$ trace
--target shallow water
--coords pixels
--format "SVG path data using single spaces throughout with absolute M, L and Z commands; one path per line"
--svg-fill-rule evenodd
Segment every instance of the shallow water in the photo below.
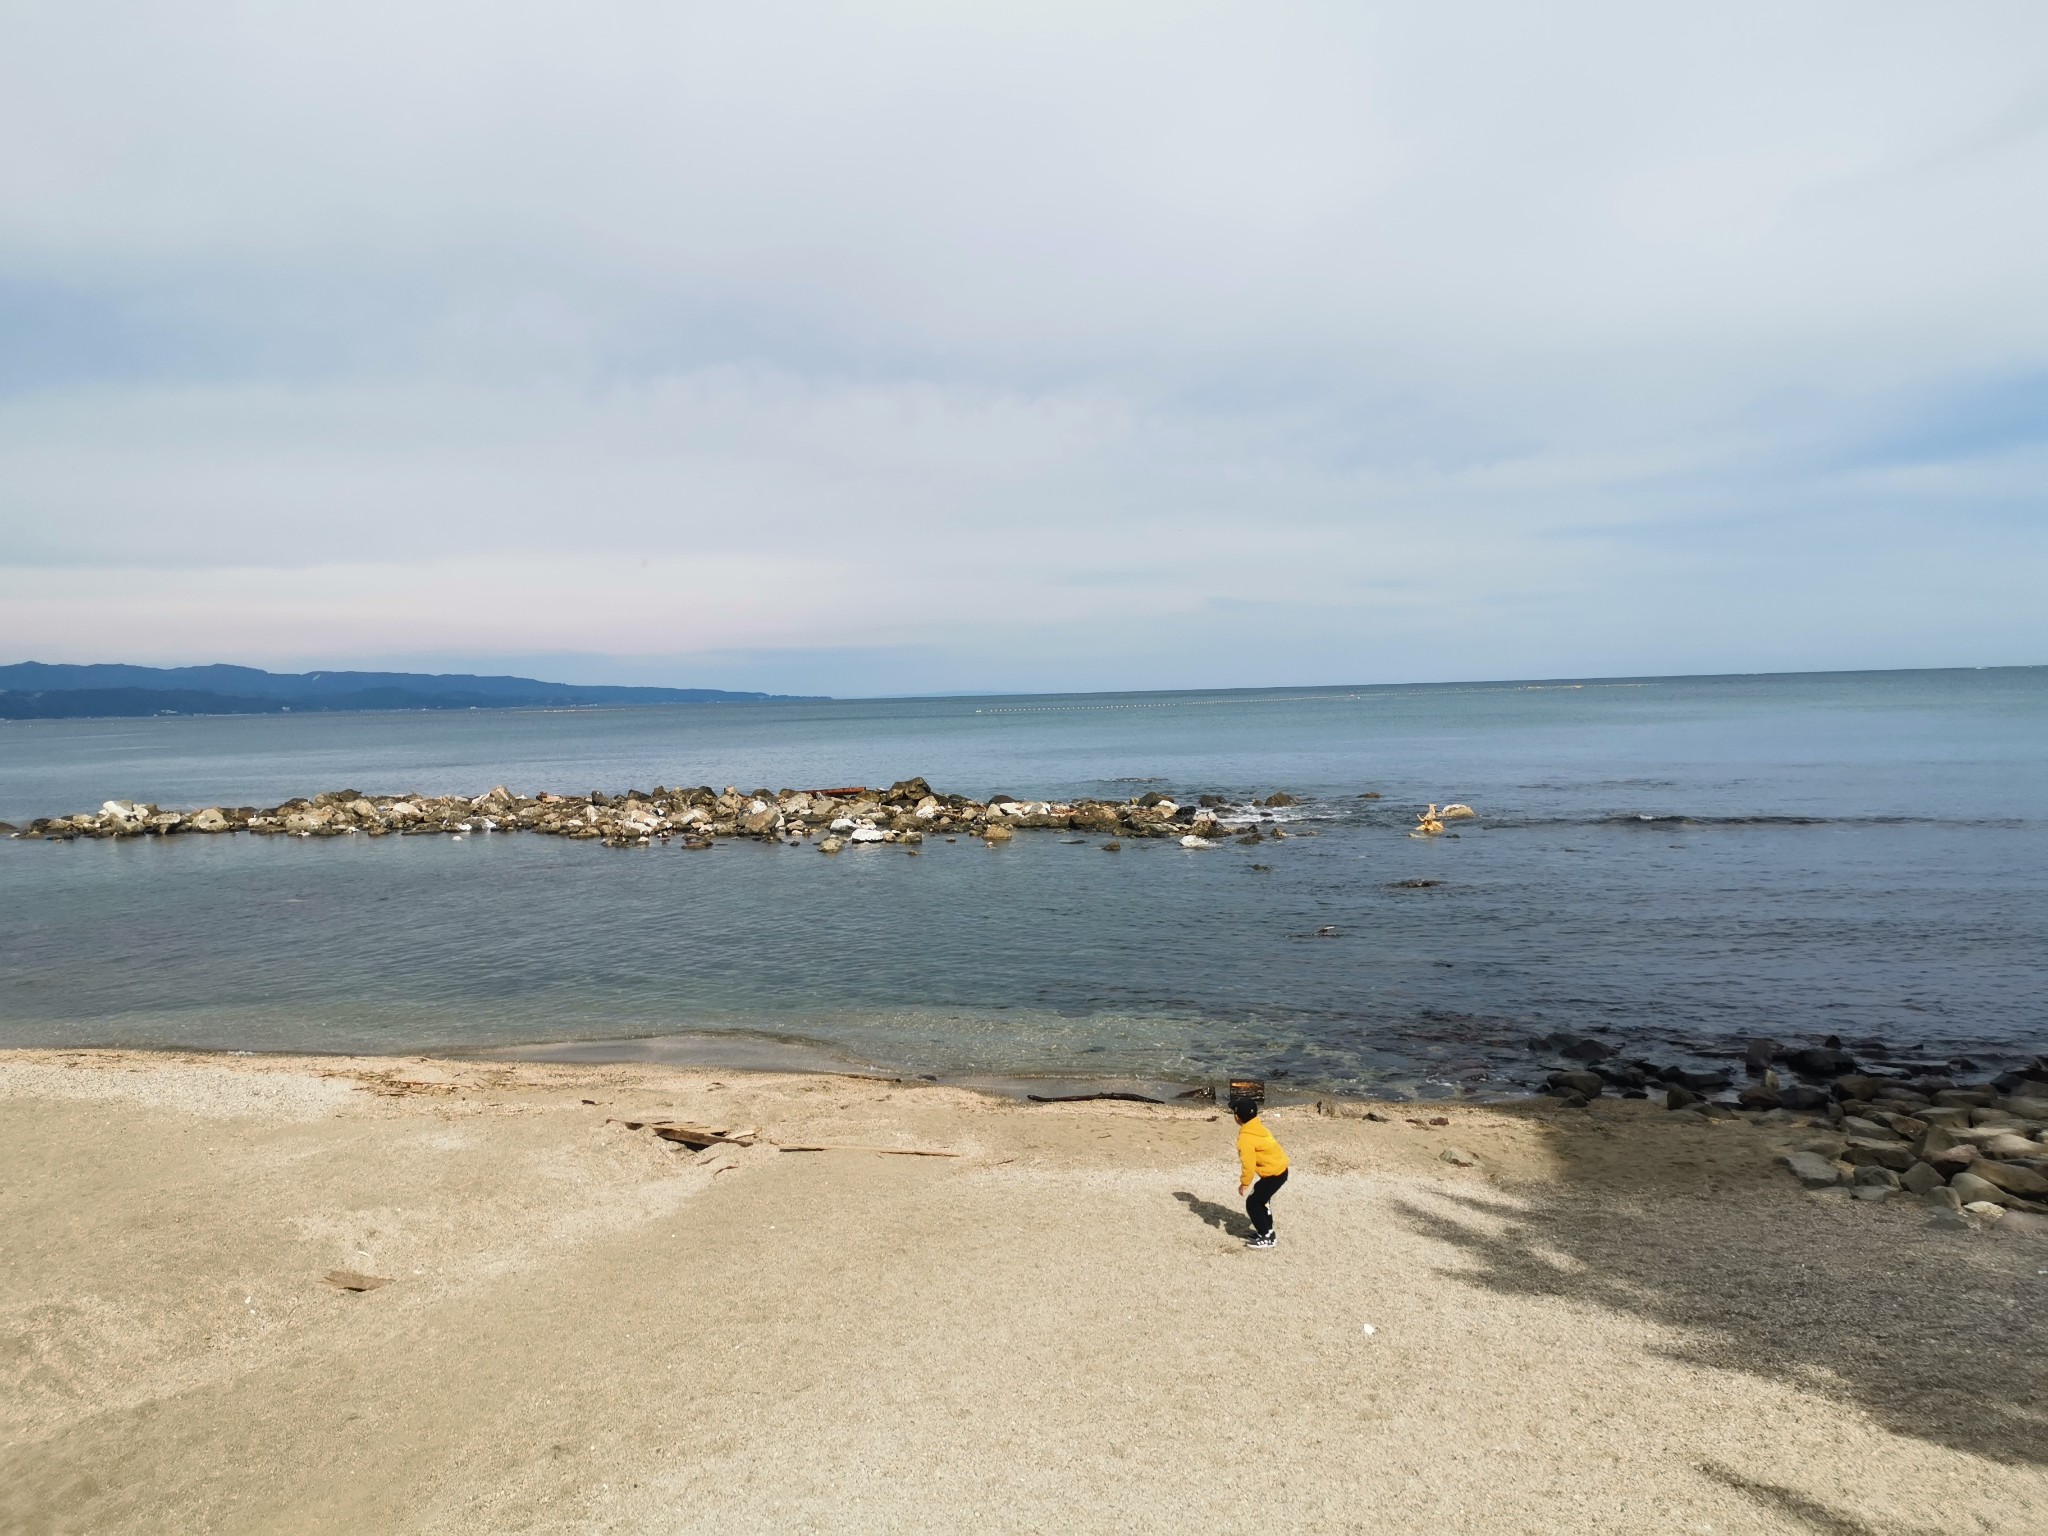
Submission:
M 1664 1059 L 1725 1051 L 1750 1035 L 1880 1037 L 1897 1053 L 2001 1061 L 2048 1044 L 2048 668 L 1605 683 L 674 707 L 647 710 L 41 722 L 0 727 L 0 816 L 15 821 L 135 797 L 170 806 L 261 802 L 342 785 L 375 791 L 883 783 L 915 773 L 967 794 L 1297 793 L 1287 841 L 1198 851 L 1134 840 L 1114 855 L 1060 833 L 841 853 L 748 844 L 625 852 L 537 837 L 0 842 L 0 1040 L 399 1052 L 652 1035 L 769 1037 L 885 1068 L 947 1076 L 1061 1074 L 1181 1081 L 1252 1072 L 1295 1087 L 1440 1092 L 1499 1090 L 1538 1074 L 1529 1035 L 1583 1029 Z M 1433 842 L 1405 835 L 1421 802 L 1471 801 L 1482 817 Z

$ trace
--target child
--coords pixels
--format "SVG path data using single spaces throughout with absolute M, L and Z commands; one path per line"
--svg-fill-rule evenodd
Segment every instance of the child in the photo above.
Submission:
M 1279 1144 L 1259 1118 L 1259 1103 L 1248 1098 L 1232 1100 L 1230 1107 L 1240 1127 L 1237 1144 L 1242 1170 L 1239 1194 L 1248 1197 L 1245 1205 L 1255 1233 L 1245 1244 L 1252 1249 L 1271 1249 L 1277 1243 L 1268 1203 L 1287 1181 L 1289 1161 Z

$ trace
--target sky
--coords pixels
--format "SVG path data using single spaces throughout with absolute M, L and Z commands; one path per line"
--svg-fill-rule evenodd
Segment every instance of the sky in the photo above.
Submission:
M 398 667 L 849 695 L 2048 663 L 2048 9 L 2036 1 L 1803 3 L 1073 4 L 488 3 L 192 6 L 13 0 L 0 4 L 0 660 Z

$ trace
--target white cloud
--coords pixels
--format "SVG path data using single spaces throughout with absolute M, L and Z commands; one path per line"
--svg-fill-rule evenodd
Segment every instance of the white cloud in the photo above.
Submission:
M 169 9 L 79 5 L 16 9 L 0 76 L 0 648 L 56 658 L 293 661 L 584 652 L 828 671 L 841 651 L 878 687 L 915 687 L 946 656 L 951 686 L 1017 685 L 1093 658 L 1100 683 L 1433 675 L 1673 666 L 2041 659 L 2048 623 L 2007 575 L 2042 575 L 2042 464 L 2028 439 L 1982 444 L 1956 428 L 1957 403 L 2043 387 L 2048 317 L 2035 292 L 2048 246 L 2048 14 L 2033 6 L 1751 5 L 1683 16 L 1634 6 L 670 6 Z M 2007 529 L 2000 573 L 1949 560 L 1956 539 Z M 1768 624 L 1747 620 L 1755 591 L 1778 594 Z

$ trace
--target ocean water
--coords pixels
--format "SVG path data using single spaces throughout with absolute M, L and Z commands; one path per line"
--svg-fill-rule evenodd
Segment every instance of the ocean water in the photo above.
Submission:
M 913 774 L 970 795 L 1297 794 L 1285 841 L 1203 850 L 1039 832 L 992 850 L 974 840 L 840 853 L 749 844 L 622 851 L 530 835 L 322 840 L 234 837 L 0 844 L 0 1042 L 405 1052 L 611 1041 L 597 1052 L 750 1062 L 831 1060 L 953 1079 L 1065 1077 L 1173 1084 L 1255 1073 L 1283 1088 L 1435 1094 L 1514 1092 L 1551 1061 L 1530 1037 L 1584 1031 L 1656 1060 L 1715 1060 L 1755 1034 L 1795 1041 L 1832 1032 L 1894 1057 L 2004 1063 L 2048 1048 L 2048 668 L 1960 671 L 471 713 L 10 723 L 0 726 L 0 818 L 18 822 L 129 797 L 171 806 L 261 802 L 338 787 L 397 792 L 887 783 Z M 1422 803 L 1457 799 L 1481 812 L 1441 840 L 1406 835 Z

